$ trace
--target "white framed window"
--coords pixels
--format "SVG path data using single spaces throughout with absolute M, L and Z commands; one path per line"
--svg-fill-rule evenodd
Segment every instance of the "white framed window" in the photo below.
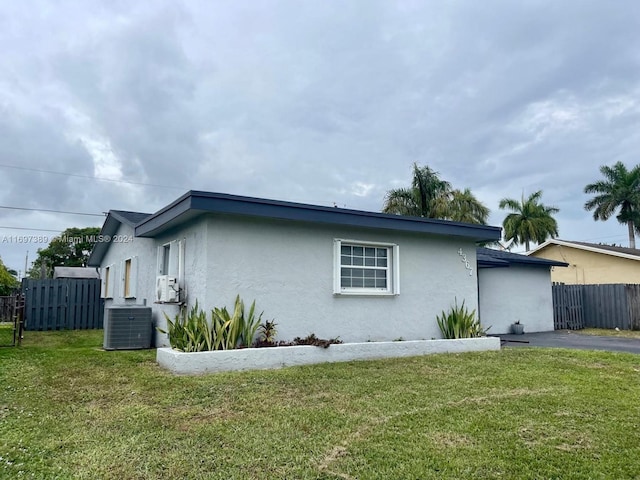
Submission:
M 185 239 L 175 240 L 163 244 L 157 247 L 157 266 L 156 275 L 168 275 L 177 279 L 178 287 L 184 289 L 185 285 L 184 281 L 185 247 Z
M 354 240 L 334 239 L 334 294 L 375 295 L 396 295 L 400 294 L 399 275 L 399 247 L 395 244 Z
M 169 271 L 171 260 L 171 243 L 168 243 L 159 248 L 158 257 L 159 262 L 158 271 L 158 275 L 169 275 Z
M 121 285 L 122 297 L 127 298 L 136 298 L 137 282 L 137 257 L 134 256 L 126 259 L 122 262 L 121 269 L 122 274 L 121 281 Z
M 102 268 L 101 275 L 101 297 L 109 299 L 113 297 L 114 286 L 115 280 L 115 272 L 114 265 L 112 264 Z

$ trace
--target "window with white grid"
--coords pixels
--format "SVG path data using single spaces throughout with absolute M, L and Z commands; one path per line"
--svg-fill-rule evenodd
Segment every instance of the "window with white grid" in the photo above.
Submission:
M 336 240 L 335 259 L 336 274 L 334 280 L 334 293 L 371 294 L 399 294 L 399 282 L 397 269 L 398 245 L 344 240 Z

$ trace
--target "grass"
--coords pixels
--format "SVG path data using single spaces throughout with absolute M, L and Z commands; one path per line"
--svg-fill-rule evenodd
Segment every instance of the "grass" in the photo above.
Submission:
M 155 351 L 102 352 L 100 331 L 47 333 L 27 332 L 22 348 L 0 348 L 0 478 L 83 479 L 261 479 L 284 478 L 314 479 L 465 478 L 638 478 L 640 463 L 640 356 L 618 353 L 525 348 L 489 352 L 288 368 L 283 370 L 175 377 L 155 365 Z
M 13 328 L 14 326 L 13 322 L 8 322 L 0 321 L 0 347 L 5 346 L 9 346 L 13 345 L 13 332 L 14 332 Z
M 576 333 L 587 335 L 602 336 L 610 336 L 626 338 L 633 338 L 640 339 L 640 331 L 625 330 L 621 330 L 617 331 L 613 329 L 587 328 L 583 329 L 574 331 Z

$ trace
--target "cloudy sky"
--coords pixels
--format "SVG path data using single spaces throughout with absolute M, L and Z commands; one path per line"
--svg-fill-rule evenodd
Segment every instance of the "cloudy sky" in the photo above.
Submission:
M 154 212 L 191 188 L 375 211 L 380 210 L 386 190 L 409 184 L 412 162 L 431 166 L 457 188 L 470 188 L 492 211 L 491 224 L 500 225 L 506 213 L 498 209 L 499 199 L 544 190 L 543 202 L 558 207 L 560 239 L 627 244 L 626 229 L 614 220 L 596 223 L 584 208 L 583 186 L 600 178 L 599 166 L 623 161 L 628 167 L 640 162 L 640 2 L 634 1 L 391 1 L 163 1 L 53 1 L 1 2 L 0 17 L 0 206 L 96 213 L 114 209 Z M 39 244 L 6 242 L 19 235 L 50 235 L 72 226 L 102 225 L 102 217 L 0 208 L 0 255 L 8 266 L 22 271 L 27 250 L 32 261 Z

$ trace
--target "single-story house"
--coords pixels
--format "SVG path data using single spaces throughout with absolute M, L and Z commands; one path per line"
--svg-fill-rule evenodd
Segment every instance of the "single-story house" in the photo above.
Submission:
M 623 247 L 603 245 L 584 242 L 568 241 L 556 239 L 550 239 L 528 253 L 528 256 L 564 262 L 568 264 L 567 268 L 552 268 L 551 277 L 553 282 L 569 284 L 611 284 L 615 283 L 634 284 L 640 284 L 640 250 Z
M 563 262 L 538 258 L 502 251 L 478 247 L 477 254 L 479 293 L 479 315 L 485 328 L 490 327 L 488 334 L 499 334 L 510 333 L 511 325 L 518 320 L 525 326 L 525 332 L 554 331 L 551 269 L 560 269 L 568 265 Z
M 442 338 L 435 317 L 449 309 L 456 300 L 478 311 L 478 281 L 476 263 L 476 245 L 480 242 L 491 242 L 500 239 L 501 229 L 496 227 L 270 200 L 208 192 L 190 191 L 154 214 L 110 210 L 101 231 L 102 241 L 95 245 L 88 265 L 101 268 L 102 290 L 106 308 L 115 305 L 147 305 L 152 307 L 154 322 L 161 328 L 167 325 L 163 314 L 174 317 L 182 305 L 198 305 L 208 312 L 215 306 L 232 308 L 237 294 L 248 304 L 255 300 L 258 312 L 264 311 L 264 319 L 275 319 L 279 339 L 288 339 L 313 333 L 322 338 L 340 337 L 345 342 Z M 156 346 L 168 345 L 166 336 L 156 332 Z

